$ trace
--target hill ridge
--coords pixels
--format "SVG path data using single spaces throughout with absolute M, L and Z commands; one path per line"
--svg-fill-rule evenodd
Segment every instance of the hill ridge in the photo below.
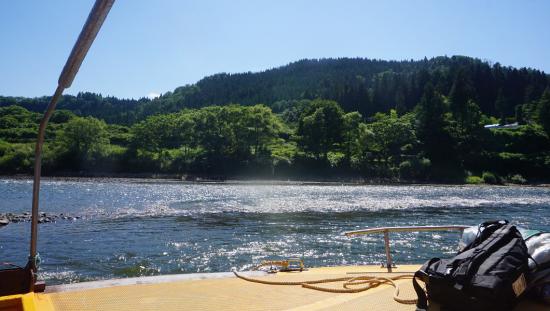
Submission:
M 323 98 L 337 101 L 347 111 L 358 111 L 365 116 L 394 109 L 408 111 L 414 108 L 421 98 L 425 85 L 430 82 L 441 95 L 448 95 L 459 73 L 463 74 L 472 91 L 469 96 L 478 104 L 483 113 L 496 116 L 513 116 L 518 106 L 538 99 L 550 82 L 550 76 L 542 71 L 531 68 L 517 68 L 466 56 L 439 56 L 418 60 L 387 60 L 356 57 L 301 59 L 288 64 L 256 72 L 220 73 L 204 77 L 195 83 L 181 86 L 152 100 L 146 98 L 134 99 L 123 99 L 84 91 L 75 96 L 65 94 L 57 108 L 70 110 L 79 115 L 99 117 L 110 123 L 132 124 L 154 114 L 174 112 L 186 108 L 195 108 L 233 103 L 244 105 L 265 104 L 277 110 L 278 102 L 305 99 Z M 32 111 L 42 112 L 46 107 L 49 97 L 36 98 L 14 97 L 0 97 L 0 107 L 16 104 Z M 496 103 L 499 96 L 504 100 L 498 108 Z

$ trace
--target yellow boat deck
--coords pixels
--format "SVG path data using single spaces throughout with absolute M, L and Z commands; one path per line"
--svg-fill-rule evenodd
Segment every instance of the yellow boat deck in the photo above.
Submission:
M 165 276 L 103 281 L 49 287 L 45 293 L 23 295 L 21 301 L 22 308 L 14 307 L 10 308 L 6 301 L 9 297 L 0 298 L 0 310 L 106 310 L 296 310 L 415 310 L 415 306 L 397 303 L 393 299 L 394 287 L 384 284 L 360 293 L 332 293 L 303 288 L 299 286 L 267 285 L 250 282 L 234 277 L 230 274 L 200 274 L 194 275 Z M 378 266 L 350 266 L 348 267 L 331 267 L 315 268 L 302 272 L 272 274 L 252 277 L 272 281 L 299 281 L 356 276 L 360 272 L 381 276 L 389 276 Z M 401 291 L 400 298 L 416 298 L 410 278 L 396 281 Z M 516 310 L 547 310 L 547 307 L 525 300 Z M 420 266 L 408 266 L 404 265 L 394 270 L 396 274 L 415 271 Z M 342 283 L 323 284 L 324 287 L 342 288 Z M 3 308 L 2 299 L 7 307 Z

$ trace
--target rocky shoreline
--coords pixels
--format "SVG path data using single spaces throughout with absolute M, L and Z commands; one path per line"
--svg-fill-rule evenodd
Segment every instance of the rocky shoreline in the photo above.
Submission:
M 14 213 L 0 213 L 0 227 L 6 226 L 11 223 L 27 222 L 31 222 L 31 214 L 27 212 L 18 214 Z M 79 216 L 74 216 L 63 214 L 64 213 L 58 214 L 51 214 L 42 212 L 39 215 L 38 223 L 50 223 L 55 222 L 61 220 L 73 221 L 82 218 Z

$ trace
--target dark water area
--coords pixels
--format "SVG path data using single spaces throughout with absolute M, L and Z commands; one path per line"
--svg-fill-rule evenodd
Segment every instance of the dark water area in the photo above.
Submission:
M 41 211 L 54 214 L 64 213 L 83 217 L 75 221 L 60 220 L 54 223 L 40 224 L 38 248 L 42 259 L 41 277 L 51 284 L 55 284 L 121 277 L 182 273 L 229 271 L 233 268 L 247 269 L 263 260 L 290 257 L 303 257 L 307 266 L 320 266 L 362 264 L 378 264 L 384 261 L 382 235 L 374 235 L 350 238 L 344 236 L 343 232 L 368 227 L 380 226 L 474 224 L 491 219 L 507 219 L 522 227 L 550 231 L 550 188 L 535 187 L 451 186 L 416 185 L 402 186 L 307 185 L 199 184 L 146 180 L 43 180 L 41 196 Z M 451 256 L 457 248 L 458 233 L 392 233 L 393 256 L 397 264 L 418 263 L 435 256 Z M 0 229 L 0 261 L 24 265 L 28 255 L 30 223 L 10 223 Z M 32 182 L 28 180 L 2 179 L 0 183 L 0 213 L 20 213 L 30 211 Z

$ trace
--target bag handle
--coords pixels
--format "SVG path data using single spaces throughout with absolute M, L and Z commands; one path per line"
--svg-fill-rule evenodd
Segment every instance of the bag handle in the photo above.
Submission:
M 479 245 L 487 238 L 493 233 L 500 228 L 510 223 L 506 220 L 490 220 L 492 221 L 487 221 L 480 224 L 478 226 L 477 234 L 474 240 L 469 244 L 464 247 L 459 253 L 463 253 Z

